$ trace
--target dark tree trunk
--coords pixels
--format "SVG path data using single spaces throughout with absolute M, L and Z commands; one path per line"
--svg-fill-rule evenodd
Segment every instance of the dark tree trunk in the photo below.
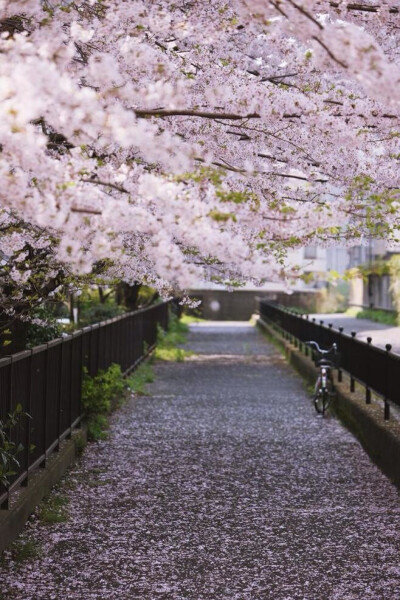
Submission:
M 138 301 L 139 293 L 141 286 L 140 282 L 133 285 L 129 285 L 124 282 L 122 282 L 117 285 L 116 294 L 116 298 L 117 304 L 125 306 L 128 311 L 132 311 L 138 308 Z
M 28 328 L 29 324 L 23 321 L 16 319 L 11 322 L 9 317 L 3 313 L 0 313 L 0 358 L 12 354 L 22 351 L 26 349 Z

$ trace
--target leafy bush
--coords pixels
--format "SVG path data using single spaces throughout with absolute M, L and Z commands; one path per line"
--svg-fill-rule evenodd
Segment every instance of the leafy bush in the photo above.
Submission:
M 58 322 L 57 322 L 53 313 L 47 306 L 41 306 L 36 309 L 32 315 L 33 320 L 40 320 L 42 324 L 31 322 L 27 326 L 27 333 L 26 344 L 27 348 L 31 348 L 41 344 L 43 344 L 56 338 L 61 337 L 62 333 L 62 328 Z
M 102 287 L 102 294 L 100 295 L 99 287 L 92 287 L 86 286 L 79 297 L 79 327 L 81 327 L 106 320 L 122 314 L 125 312 L 124 307 L 120 306 L 116 303 L 115 296 L 112 289 L 104 290 Z
M 80 312 L 79 326 L 82 327 L 91 324 L 107 320 L 114 317 L 122 314 L 125 312 L 123 308 L 115 304 L 107 303 L 109 304 L 102 304 L 94 304 L 90 306 L 85 307 L 85 309 Z
M 9 478 L 17 473 L 20 465 L 16 457 L 23 449 L 23 445 L 14 443 L 10 439 L 9 433 L 10 429 L 16 425 L 22 417 L 26 417 L 31 418 L 28 414 L 24 412 L 21 404 L 18 404 L 16 408 L 12 413 L 8 413 L 7 417 L 4 421 L 0 420 L 0 483 L 7 487 L 9 484 Z
M 109 302 L 107 303 L 96 303 L 88 304 L 83 307 L 81 307 L 79 319 L 79 326 L 81 327 L 106 320 L 122 314 L 125 312 L 123 308 L 114 303 Z
M 112 364 L 106 371 L 101 371 L 94 377 L 90 377 L 85 368 L 82 390 L 82 409 L 88 425 L 88 438 L 91 440 L 104 439 L 106 436 L 105 432 L 108 422 L 108 417 L 113 407 L 113 402 L 121 398 L 126 387 L 126 383 L 123 378 L 120 366 L 116 364 Z
M 154 300 L 156 296 L 156 291 L 155 289 L 145 285 L 141 285 L 140 288 L 138 296 L 138 306 L 146 306 L 154 302 Z
M 160 360 L 182 362 L 187 355 L 188 357 L 191 353 L 177 346 L 185 343 L 188 330 L 188 325 L 180 320 L 171 312 L 170 317 L 168 330 L 164 331 L 159 325 L 158 329 L 157 344 L 155 352 L 155 358 Z

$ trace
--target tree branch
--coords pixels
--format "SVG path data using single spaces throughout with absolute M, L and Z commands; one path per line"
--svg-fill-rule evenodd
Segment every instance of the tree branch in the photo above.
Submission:
M 129 193 L 127 189 L 122 186 L 115 184 L 112 183 L 101 181 L 102 180 L 82 178 L 81 181 L 86 183 L 90 183 L 103 186 L 109 187 L 117 190 L 123 193 Z
M 237 120 L 241 120 L 253 118 L 260 119 L 260 115 L 256 113 L 252 113 L 244 115 L 239 115 L 235 113 L 223 113 L 193 110 L 169 110 L 165 109 L 145 110 L 134 109 L 136 116 L 140 118 L 147 117 L 160 117 L 183 116 L 196 117 L 210 119 Z

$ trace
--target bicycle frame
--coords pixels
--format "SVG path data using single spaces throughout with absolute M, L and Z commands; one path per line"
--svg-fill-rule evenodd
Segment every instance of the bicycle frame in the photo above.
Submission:
M 333 362 L 326 357 L 333 352 L 333 356 L 337 356 L 337 348 L 335 343 L 329 350 L 322 350 L 316 342 L 307 342 L 307 344 L 313 348 L 320 355 L 320 359 L 316 363 L 319 368 L 319 372 L 315 387 L 313 400 L 316 411 L 321 414 L 324 414 L 328 407 L 332 396 L 334 392 L 332 370 L 335 366 Z

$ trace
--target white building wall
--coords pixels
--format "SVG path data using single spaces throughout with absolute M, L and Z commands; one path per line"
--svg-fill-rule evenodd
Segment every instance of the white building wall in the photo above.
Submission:
M 307 246 L 289 253 L 289 264 L 293 266 L 298 265 L 304 273 L 314 273 L 316 277 L 314 281 L 308 284 L 300 281 L 297 287 L 305 289 L 319 287 L 327 280 L 329 272 L 333 270 L 342 275 L 344 274 L 349 265 L 349 255 L 348 248 L 334 247 L 330 247 L 326 248 L 314 246 Z

